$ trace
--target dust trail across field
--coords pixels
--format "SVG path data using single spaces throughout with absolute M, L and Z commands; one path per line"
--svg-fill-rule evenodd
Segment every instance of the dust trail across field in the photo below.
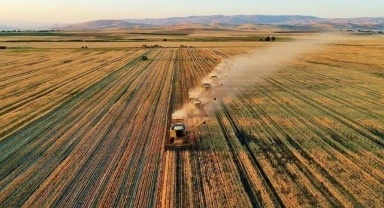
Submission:
M 212 86 L 211 90 L 202 90 L 202 86 L 189 90 L 189 96 L 207 100 L 213 96 L 217 97 L 218 101 L 206 107 L 205 112 L 209 112 L 209 121 L 206 126 L 200 128 L 198 134 L 198 149 L 179 153 L 167 152 L 171 162 L 167 163 L 180 179 L 170 180 L 167 184 L 176 184 L 175 193 L 181 192 L 175 200 L 176 205 L 186 205 L 203 203 L 207 208 L 222 203 L 231 203 L 257 207 L 281 207 L 314 206 L 325 207 L 356 206 L 380 204 L 380 187 L 380 183 L 383 179 L 383 175 L 379 173 L 383 166 L 376 166 L 382 157 L 380 134 L 383 130 L 370 131 L 369 127 L 359 124 L 354 120 L 363 118 L 380 128 L 379 122 L 383 120 L 368 110 L 363 110 L 359 104 L 367 105 L 372 100 L 382 99 L 381 91 L 372 90 L 381 84 L 370 76 L 370 84 L 367 88 L 360 83 L 354 84 L 357 77 L 351 77 L 349 68 L 330 67 L 336 61 L 344 59 L 342 47 L 332 52 L 335 57 L 324 59 L 331 47 L 339 47 L 343 37 L 337 35 L 325 34 L 306 40 L 287 43 L 271 43 L 270 47 L 231 58 L 224 59 L 211 74 L 199 80 L 201 85 L 208 82 Z M 196 195 L 201 194 L 200 201 L 189 202 L 190 189 Z M 228 196 L 236 189 L 242 198 L 230 197 L 221 198 L 217 193 Z M 350 87 L 354 88 L 362 97 L 351 94 Z M 359 71 L 352 65 L 356 74 L 363 77 L 365 72 Z M 357 103 L 349 103 L 348 99 L 358 99 Z M 356 185 L 363 181 L 371 185 Z M 371 194 L 359 194 L 360 190 Z M 369 195 L 373 195 L 376 199 L 368 199 Z M 324 67 L 319 66 L 324 62 Z
M 383 106 L 383 91 L 379 89 L 383 82 L 375 77 L 376 68 L 383 69 L 377 62 L 367 61 L 356 55 L 340 44 L 331 44 L 342 41 L 344 37 L 325 35 L 309 40 L 273 45 L 269 48 L 233 58 L 233 65 L 224 62 L 217 68 L 216 76 L 228 75 L 228 79 L 222 80 L 223 86 L 213 91 L 219 101 L 208 108 L 212 119 L 208 125 L 212 127 L 219 125 L 224 138 L 212 138 L 210 132 L 202 137 L 210 137 L 216 144 L 225 141 L 237 166 L 236 170 L 243 179 L 243 185 L 252 204 L 269 207 L 271 203 L 280 206 L 295 207 L 303 204 L 323 207 L 347 205 L 345 206 L 382 205 L 382 189 L 380 184 L 384 176 L 380 173 L 382 169 L 383 145 L 382 137 L 383 127 L 382 110 L 374 110 Z M 373 58 L 380 54 L 380 49 L 370 48 Z M 356 62 L 345 62 L 345 56 L 354 57 Z M 204 139 L 200 149 L 206 148 L 210 143 Z M 372 105 L 371 109 L 362 107 Z
M 343 37 L 326 35 L 292 43 L 263 42 L 258 52 L 248 48 L 175 48 L 108 50 L 54 50 L 0 51 L 0 124 L 0 160 L 0 207 L 252 207 L 384 207 L 384 139 L 384 62 L 382 45 L 362 45 L 360 41 L 345 44 Z M 164 152 L 164 142 L 168 137 L 171 113 L 183 108 L 191 93 L 199 96 L 204 103 L 214 96 L 218 99 L 206 106 L 205 111 L 210 110 L 209 119 L 192 133 L 197 149 Z M 198 124 L 203 118 L 196 117 L 186 120 L 190 127 Z M 210 82 L 213 89 L 202 92 L 201 82 Z M 143 54 L 149 56 L 147 61 L 140 60 Z
M 248 82 L 243 82 L 244 77 L 254 76 L 254 72 L 268 76 L 272 75 L 286 65 L 303 55 L 321 49 L 324 45 L 343 41 L 344 37 L 339 34 L 327 33 L 326 34 L 316 35 L 309 39 L 280 43 L 271 43 L 271 45 L 262 49 L 258 49 L 244 54 L 238 55 L 228 59 L 223 59 L 223 61 L 215 67 L 214 71 L 207 76 L 202 78 L 200 86 L 188 90 L 189 97 L 199 97 L 203 102 L 210 99 L 215 95 L 210 91 L 204 92 L 201 85 L 205 83 L 209 83 L 216 94 L 231 97 L 235 96 L 228 89 L 233 87 L 233 83 L 239 87 L 247 88 L 250 83 Z M 176 117 L 187 117 L 186 109 L 189 107 L 185 105 L 180 109 L 176 110 L 173 115 Z M 254 79 L 254 82 L 263 82 L 264 78 Z
M 343 37 L 338 34 L 327 33 L 327 34 L 316 35 L 311 39 L 280 43 L 271 43 L 271 46 L 244 54 L 236 56 L 229 60 L 224 60 L 216 69 L 214 73 L 219 77 L 228 77 L 219 81 L 224 85 L 218 89 L 218 93 L 225 93 L 226 96 L 229 96 L 227 88 L 231 86 L 227 86 L 232 82 L 241 87 L 247 88 L 247 82 L 243 82 L 244 77 L 254 76 L 255 72 L 268 76 L 272 75 L 286 65 L 305 54 L 310 53 L 314 51 L 319 50 L 324 46 L 328 44 L 343 41 Z M 262 78 L 253 80 L 256 82 L 263 82 Z

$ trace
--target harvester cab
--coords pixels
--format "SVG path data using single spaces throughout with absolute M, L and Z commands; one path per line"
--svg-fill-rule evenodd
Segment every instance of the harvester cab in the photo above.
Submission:
M 195 97 L 191 97 L 189 98 L 190 104 L 190 105 L 195 106 L 199 108 L 202 106 L 202 102 L 199 98 Z
M 194 145 L 194 141 L 190 140 L 189 136 L 190 132 L 191 132 L 196 129 L 201 125 L 206 123 L 206 121 L 204 120 L 190 130 L 188 131 L 184 123 L 184 119 L 172 119 L 172 123 L 169 134 L 169 139 L 166 141 L 165 146 L 165 150 L 176 150 L 189 149 Z
M 170 137 L 172 141 L 170 142 L 173 143 L 186 143 L 187 138 L 185 137 L 187 136 L 186 127 L 183 123 L 175 123 L 171 125 Z
M 196 100 L 192 100 L 191 103 L 191 104 L 196 105 L 201 105 L 202 101 L 201 103 L 201 100 L 197 99 Z
M 207 91 L 211 88 L 211 84 L 209 83 L 203 83 L 202 86 L 202 91 Z
M 172 119 L 172 123 L 170 128 L 169 137 L 165 144 L 165 148 L 166 150 L 171 149 L 187 149 L 191 147 L 191 146 L 187 132 L 186 127 L 184 124 L 184 119 L 180 118 L 176 119 Z

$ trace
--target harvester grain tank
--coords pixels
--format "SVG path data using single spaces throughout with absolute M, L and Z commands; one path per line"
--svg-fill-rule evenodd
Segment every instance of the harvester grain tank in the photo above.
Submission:
M 190 97 L 189 99 L 190 101 L 190 105 L 193 106 L 198 107 L 196 108 L 201 108 L 202 106 L 202 101 L 198 98 L 194 97 Z
M 196 129 L 203 124 L 206 124 L 206 120 L 204 120 L 190 130 L 187 130 L 186 126 L 184 123 L 184 119 L 172 119 L 172 123 L 169 134 L 169 138 L 168 139 L 165 143 L 165 150 L 175 150 L 190 149 L 194 144 L 194 140 L 190 137 L 190 133 L 194 131 Z

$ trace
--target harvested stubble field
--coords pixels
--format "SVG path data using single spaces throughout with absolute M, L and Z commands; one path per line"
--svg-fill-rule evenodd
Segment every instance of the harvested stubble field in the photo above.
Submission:
M 224 86 L 211 92 L 219 99 L 206 107 L 210 118 L 195 134 L 198 139 L 198 148 L 190 151 L 164 151 L 162 145 L 166 139 L 172 112 L 182 107 L 188 98 L 188 90 L 194 87 L 222 61 L 253 50 L 245 47 L 171 49 L 49 50 L 0 51 L 0 120 L 0 207 L 96 207 L 154 207 L 312 207 L 384 207 L 384 66 L 383 47 L 372 44 L 365 46 L 353 42 L 343 44 L 329 44 L 278 67 L 273 73 L 257 70 L 248 70 L 244 73 L 234 65 L 233 73 L 239 72 L 235 77 L 226 79 Z M 140 61 L 141 54 L 148 55 L 149 61 Z M 196 124 L 201 119 L 195 118 L 187 121 Z

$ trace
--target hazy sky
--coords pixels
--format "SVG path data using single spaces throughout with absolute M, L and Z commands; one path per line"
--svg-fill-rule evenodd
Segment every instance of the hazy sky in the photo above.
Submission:
M 0 20 L 17 20 L 47 22 L 53 22 L 70 23 L 101 19 L 147 18 L 154 18 L 178 16 L 223 14 L 224 15 L 249 14 L 268 14 L 272 15 L 285 14 L 312 15 L 320 17 L 359 17 L 368 16 L 373 17 L 384 16 L 384 0 L 311 0 L 313 1 L 305 0 L 193 0 L 191 1 L 181 0 L 94 0 L 0 0 Z

